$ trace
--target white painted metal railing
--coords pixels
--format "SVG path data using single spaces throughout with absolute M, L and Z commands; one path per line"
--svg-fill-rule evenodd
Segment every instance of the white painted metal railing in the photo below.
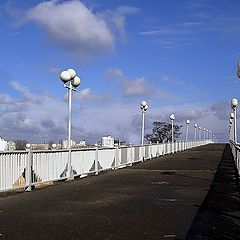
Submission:
M 230 145 L 230 146 L 233 156 L 236 167 L 238 169 L 238 173 L 240 176 L 240 144 L 235 142 L 236 141 L 231 140 L 229 141 Z
M 0 152 L 0 192 L 20 188 L 26 188 L 39 184 L 67 179 L 68 150 L 58 150 L 38 151 L 31 150 L 27 151 Z M 171 143 L 170 142 L 159 144 L 139 146 L 133 146 L 117 148 L 103 149 L 99 148 L 89 149 L 71 149 L 72 159 L 71 166 L 72 164 L 73 173 L 75 177 L 79 176 L 82 177 L 92 173 L 98 174 L 101 171 L 112 169 L 116 169 L 132 165 L 134 163 L 150 159 L 164 155 L 211 143 L 211 141 L 206 141 L 188 142 L 181 141 L 177 142 Z

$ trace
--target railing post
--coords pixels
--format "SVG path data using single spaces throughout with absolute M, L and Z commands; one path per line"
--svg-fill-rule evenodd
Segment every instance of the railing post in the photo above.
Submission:
M 152 158 L 152 142 L 150 142 L 150 161 Z
M 131 153 L 130 162 L 130 166 L 134 165 L 132 164 L 133 162 L 133 151 L 132 144 L 130 144 L 130 155 Z
M 96 146 L 95 155 L 95 175 L 98 175 L 99 174 L 98 163 L 98 146 Z
M 28 152 L 27 165 L 25 171 L 25 176 L 26 186 L 25 191 L 32 191 L 32 149 L 31 144 L 27 143 L 29 144 L 26 144 L 26 147 Z
M 115 169 L 119 168 L 118 167 L 119 159 L 119 149 L 117 145 L 116 149 L 116 153 L 115 164 Z

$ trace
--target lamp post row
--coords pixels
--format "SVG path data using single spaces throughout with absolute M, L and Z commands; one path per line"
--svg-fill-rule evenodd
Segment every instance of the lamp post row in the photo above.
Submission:
M 230 113 L 229 126 L 229 138 L 235 142 L 237 142 L 237 112 L 238 100 L 235 98 L 234 97 L 231 101 L 231 107 L 233 110 L 234 111 Z M 238 61 L 237 66 L 237 77 L 240 78 L 240 61 Z

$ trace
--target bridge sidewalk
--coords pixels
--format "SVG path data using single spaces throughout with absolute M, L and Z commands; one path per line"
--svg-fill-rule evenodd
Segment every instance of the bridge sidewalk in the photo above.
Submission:
M 239 205 L 238 190 L 235 184 L 236 179 L 233 165 L 229 149 L 225 144 L 212 144 L 183 152 L 159 158 L 116 171 L 112 171 L 95 176 L 46 188 L 28 193 L 23 193 L 2 198 L 0 197 L 0 239 L 22 239 L 26 240 L 51 239 L 84 239 L 88 240 L 97 239 L 109 240 L 132 239 L 185 239 L 186 235 L 188 239 L 238 239 L 240 235 L 237 229 L 239 225 Z

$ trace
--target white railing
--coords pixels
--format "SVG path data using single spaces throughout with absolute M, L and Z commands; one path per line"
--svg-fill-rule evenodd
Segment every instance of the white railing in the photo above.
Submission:
M 240 158 L 240 144 L 235 142 L 236 141 L 231 140 L 230 141 L 229 140 L 230 146 L 234 160 L 236 167 L 238 171 L 238 174 L 240 174 L 240 165 L 239 167 L 240 161 L 239 162 Z
M 40 151 L 31 150 L 27 151 L 0 152 L 0 192 L 20 188 L 27 188 L 39 184 L 67 179 L 68 159 L 69 154 L 68 150 L 56 150 Z M 79 176 L 82 177 L 92 173 L 98 174 L 101 171 L 112 169 L 116 169 L 132 165 L 134 163 L 150 159 L 164 155 L 211 143 L 211 141 L 186 142 L 180 141 L 178 142 L 139 146 L 131 146 L 127 147 L 103 149 L 99 148 L 89 149 L 71 149 L 71 162 L 73 173 L 75 177 Z

